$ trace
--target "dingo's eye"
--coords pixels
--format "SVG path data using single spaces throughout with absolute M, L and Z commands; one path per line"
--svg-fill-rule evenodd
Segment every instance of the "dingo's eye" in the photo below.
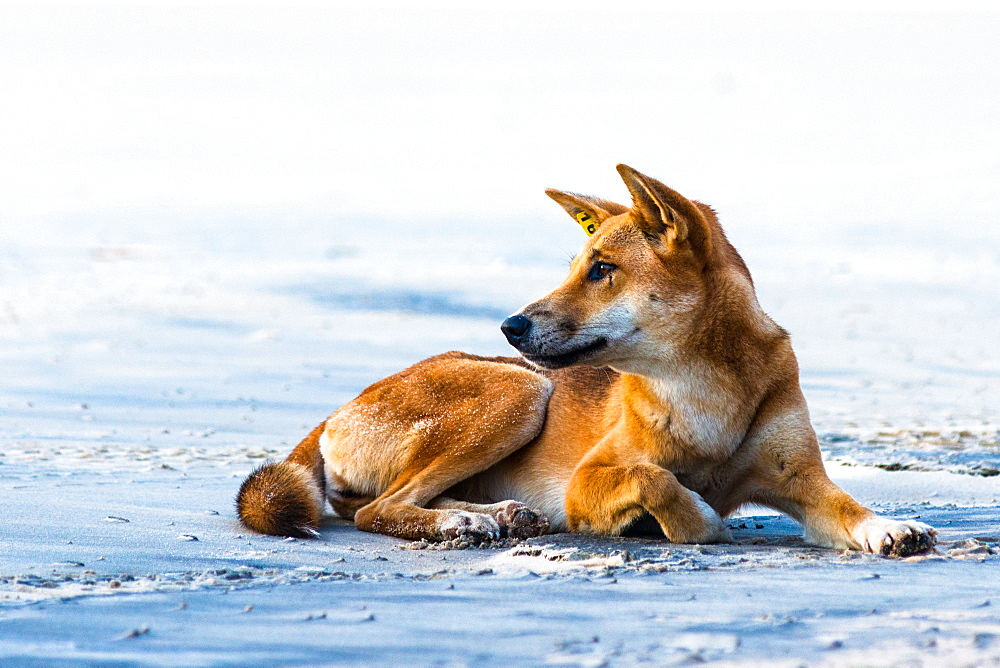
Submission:
M 591 268 L 588 274 L 588 280 L 597 281 L 604 279 L 618 267 L 613 264 L 601 261 L 597 261 Z

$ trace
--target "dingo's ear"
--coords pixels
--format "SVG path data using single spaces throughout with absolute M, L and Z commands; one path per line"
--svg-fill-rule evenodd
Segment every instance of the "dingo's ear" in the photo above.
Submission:
M 546 194 L 558 203 L 581 225 L 588 235 L 593 235 L 604 221 L 613 216 L 628 212 L 629 208 L 616 203 L 593 197 L 551 189 L 546 189 Z
M 696 205 L 682 195 L 656 180 L 643 174 L 624 164 L 618 164 L 617 170 L 623 179 L 633 198 L 632 212 L 637 215 L 637 221 L 648 236 L 664 237 L 669 247 L 675 249 L 686 241 L 697 251 L 705 251 L 709 242 L 709 226 L 703 215 Z

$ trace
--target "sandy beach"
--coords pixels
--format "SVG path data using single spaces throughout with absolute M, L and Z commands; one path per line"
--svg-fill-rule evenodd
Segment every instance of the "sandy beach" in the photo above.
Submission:
M 0 117 L 12 131 L 0 139 L 0 666 L 157 665 L 535 666 L 540 665 L 990 666 L 1000 664 L 1000 242 L 997 14 L 722 14 L 625 12 L 595 5 L 460 11 L 444 2 L 427 11 L 377 4 L 312 11 L 202 9 L 1 9 Z M 239 525 L 232 502 L 242 478 L 264 460 L 282 458 L 315 425 L 373 381 L 442 350 L 511 355 L 498 327 L 504 317 L 559 284 L 583 234 L 542 192 L 549 186 L 626 199 L 613 165 L 623 160 L 713 207 L 750 268 L 762 308 L 791 333 L 810 410 L 832 479 L 885 516 L 924 521 L 940 531 L 937 551 L 901 560 L 807 546 L 797 523 L 759 507 L 727 519 L 735 544 L 676 545 L 651 537 L 594 538 L 562 534 L 470 549 L 417 544 L 362 532 L 330 515 L 317 541 L 255 536 Z
M 796 523 L 775 515 L 748 515 L 730 519 L 735 545 L 690 546 L 643 538 L 597 538 L 560 534 L 494 548 L 448 549 L 358 532 L 350 523 L 329 517 L 320 540 L 308 541 L 250 535 L 236 522 L 230 502 L 237 479 L 256 452 L 246 450 L 176 465 L 178 454 L 145 451 L 126 456 L 137 464 L 113 474 L 15 464 L 5 466 L 2 492 L 8 515 L 3 541 L 5 571 L 0 579 L 0 654 L 5 665 L 64 665 L 80 663 L 166 665 L 599 665 L 676 664 L 705 661 L 746 665 L 984 665 L 993 660 L 1000 637 L 996 580 L 1000 558 L 997 478 L 976 478 L 976 485 L 964 485 L 957 474 L 897 472 L 834 466 L 833 476 L 859 498 L 892 517 L 920 519 L 939 528 L 941 544 L 935 553 L 900 560 L 805 546 Z M 920 487 L 938 491 L 935 502 L 899 503 Z M 961 490 L 961 498 L 946 496 L 949 482 Z
M 997 656 L 1000 546 L 997 376 L 988 357 L 971 372 L 953 368 L 930 371 L 887 360 L 884 350 L 933 335 L 943 348 L 926 353 L 944 358 L 970 334 L 918 307 L 923 326 L 911 333 L 904 319 L 881 324 L 882 340 L 855 340 L 840 333 L 859 312 L 846 306 L 877 288 L 863 282 L 840 300 L 792 262 L 757 281 L 770 294 L 815 291 L 827 302 L 803 338 L 806 360 L 846 357 L 841 369 L 805 362 L 803 376 L 832 477 L 863 502 L 891 517 L 919 518 L 941 531 L 938 552 L 901 561 L 804 545 L 798 524 L 759 508 L 730 519 L 735 545 L 683 546 L 643 538 L 595 539 L 562 534 L 484 549 L 413 549 L 404 541 L 360 532 L 331 516 L 317 542 L 252 535 L 237 523 L 232 501 L 240 481 L 259 461 L 285 456 L 299 436 L 364 385 L 410 361 L 446 348 L 504 352 L 493 313 L 515 308 L 517 296 L 477 302 L 491 271 L 529 274 L 527 292 L 558 278 L 560 267 L 516 270 L 498 261 L 484 273 L 476 257 L 448 267 L 468 286 L 463 293 L 405 284 L 398 301 L 379 311 L 378 300 L 332 303 L 292 284 L 340 285 L 343 263 L 323 256 L 302 264 L 268 248 L 273 270 L 261 273 L 253 251 L 200 250 L 199 265 L 179 245 L 135 246 L 115 252 L 97 246 L 80 253 L 49 242 L 25 243 L 7 258 L 42 267 L 5 287 L 19 309 L 31 310 L 35 278 L 89 287 L 89 298 L 60 314 L 7 321 L 5 365 L 18 371 L 5 386 L 0 489 L 5 510 L 0 579 L 0 657 L 5 665 L 222 665 L 226 664 L 421 665 L 625 665 L 707 661 L 745 665 L 986 665 Z M 995 314 L 980 314 L 979 333 L 997 325 Z M 428 251 L 427 263 L 445 262 L 447 250 Z M 359 250 L 353 268 L 364 267 L 369 251 Z M 481 244 L 483 258 L 504 246 Z M 915 392 L 911 383 L 916 373 L 928 374 Z

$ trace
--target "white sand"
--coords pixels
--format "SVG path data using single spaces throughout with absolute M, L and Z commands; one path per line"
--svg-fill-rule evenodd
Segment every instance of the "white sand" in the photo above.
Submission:
M 1000 210 L 996 16 L 642 15 L 617 10 L 411 13 L 343 7 L 330 12 L 3 10 L 2 109 L 0 224 L 0 665 L 431 665 L 654 665 L 703 661 L 749 665 L 993 665 L 1000 656 L 1000 475 Z M 623 198 L 612 167 L 622 159 L 713 205 L 755 276 L 761 303 L 793 335 L 806 394 L 835 480 L 881 513 L 930 522 L 942 533 L 938 554 L 902 561 L 811 548 L 791 520 L 753 508 L 730 520 L 736 545 L 676 546 L 652 539 L 548 536 L 508 550 L 415 550 L 331 518 L 320 541 L 288 541 L 249 534 L 236 523 L 232 501 L 242 476 L 264 458 L 283 456 L 314 425 L 367 384 L 424 356 L 456 348 L 484 354 L 509 353 L 496 327 L 503 316 L 557 284 L 583 238 L 540 190 L 549 185 Z M 639 105 L 631 118 L 613 98 Z

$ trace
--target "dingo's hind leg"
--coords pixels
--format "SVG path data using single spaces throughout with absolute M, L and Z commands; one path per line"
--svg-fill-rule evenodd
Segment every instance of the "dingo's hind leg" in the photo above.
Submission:
M 547 521 L 523 505 L 512 502 L 482 506 L 460 502 L 432 502 L 451 487 L 492 466 L 535 438 L 542 428 L 552 385 L 548 379 L 516 361 L 450 353 L 425 361 L 368 389 L 343 415 L 354 412 L 368 417 L 361 430 L 368 435 L 365 447 L 379 450 L 382 469 L 345 473 L 344 477 L 373 479 L 391 464 L 395 468 L 384 491 L 364 506 L 352 509 L 358 529 L 411 539 L 445 540 L 464 536 L 474 541 L 501 537 L 502 525 L 516 534 L 540 534 Z M 363 465 L 365 457 L 331 446 L 331 459 Z M 336 416 L 330 422 L 350 433 L 350 418 L 341 423 Z
M 443 471 L 437 466 L 418 472 L 400 485 L 355 512 L 354 520 L 358 529 L 408 539 L 447 540 L 463 537 L 475 543 L 502 537 L 525 538 L 541 535 L 549 530 L 549 522 L 545 515 L 517 501 L 507 501 L 491 504 L 474 504 L 436 495 L 469 475 L 458 471 Z M 441 463 L 446 467 L 450 462 L 445 457 Z M 428 495 L 433 496 L 430 501 L 425 500 Z
M 439 509 L 451 509 L 488 515 L 493 518 L 499 526 L 502 537 L 521 539 L 543 535 L 549 531 L 550 525 L 548 518 L 545 514 L 518 501 L 510 500 L 489 504 L 477 504 L 460 501 L 447 497 L 441 496 L 433 500 L 428 507 Z

